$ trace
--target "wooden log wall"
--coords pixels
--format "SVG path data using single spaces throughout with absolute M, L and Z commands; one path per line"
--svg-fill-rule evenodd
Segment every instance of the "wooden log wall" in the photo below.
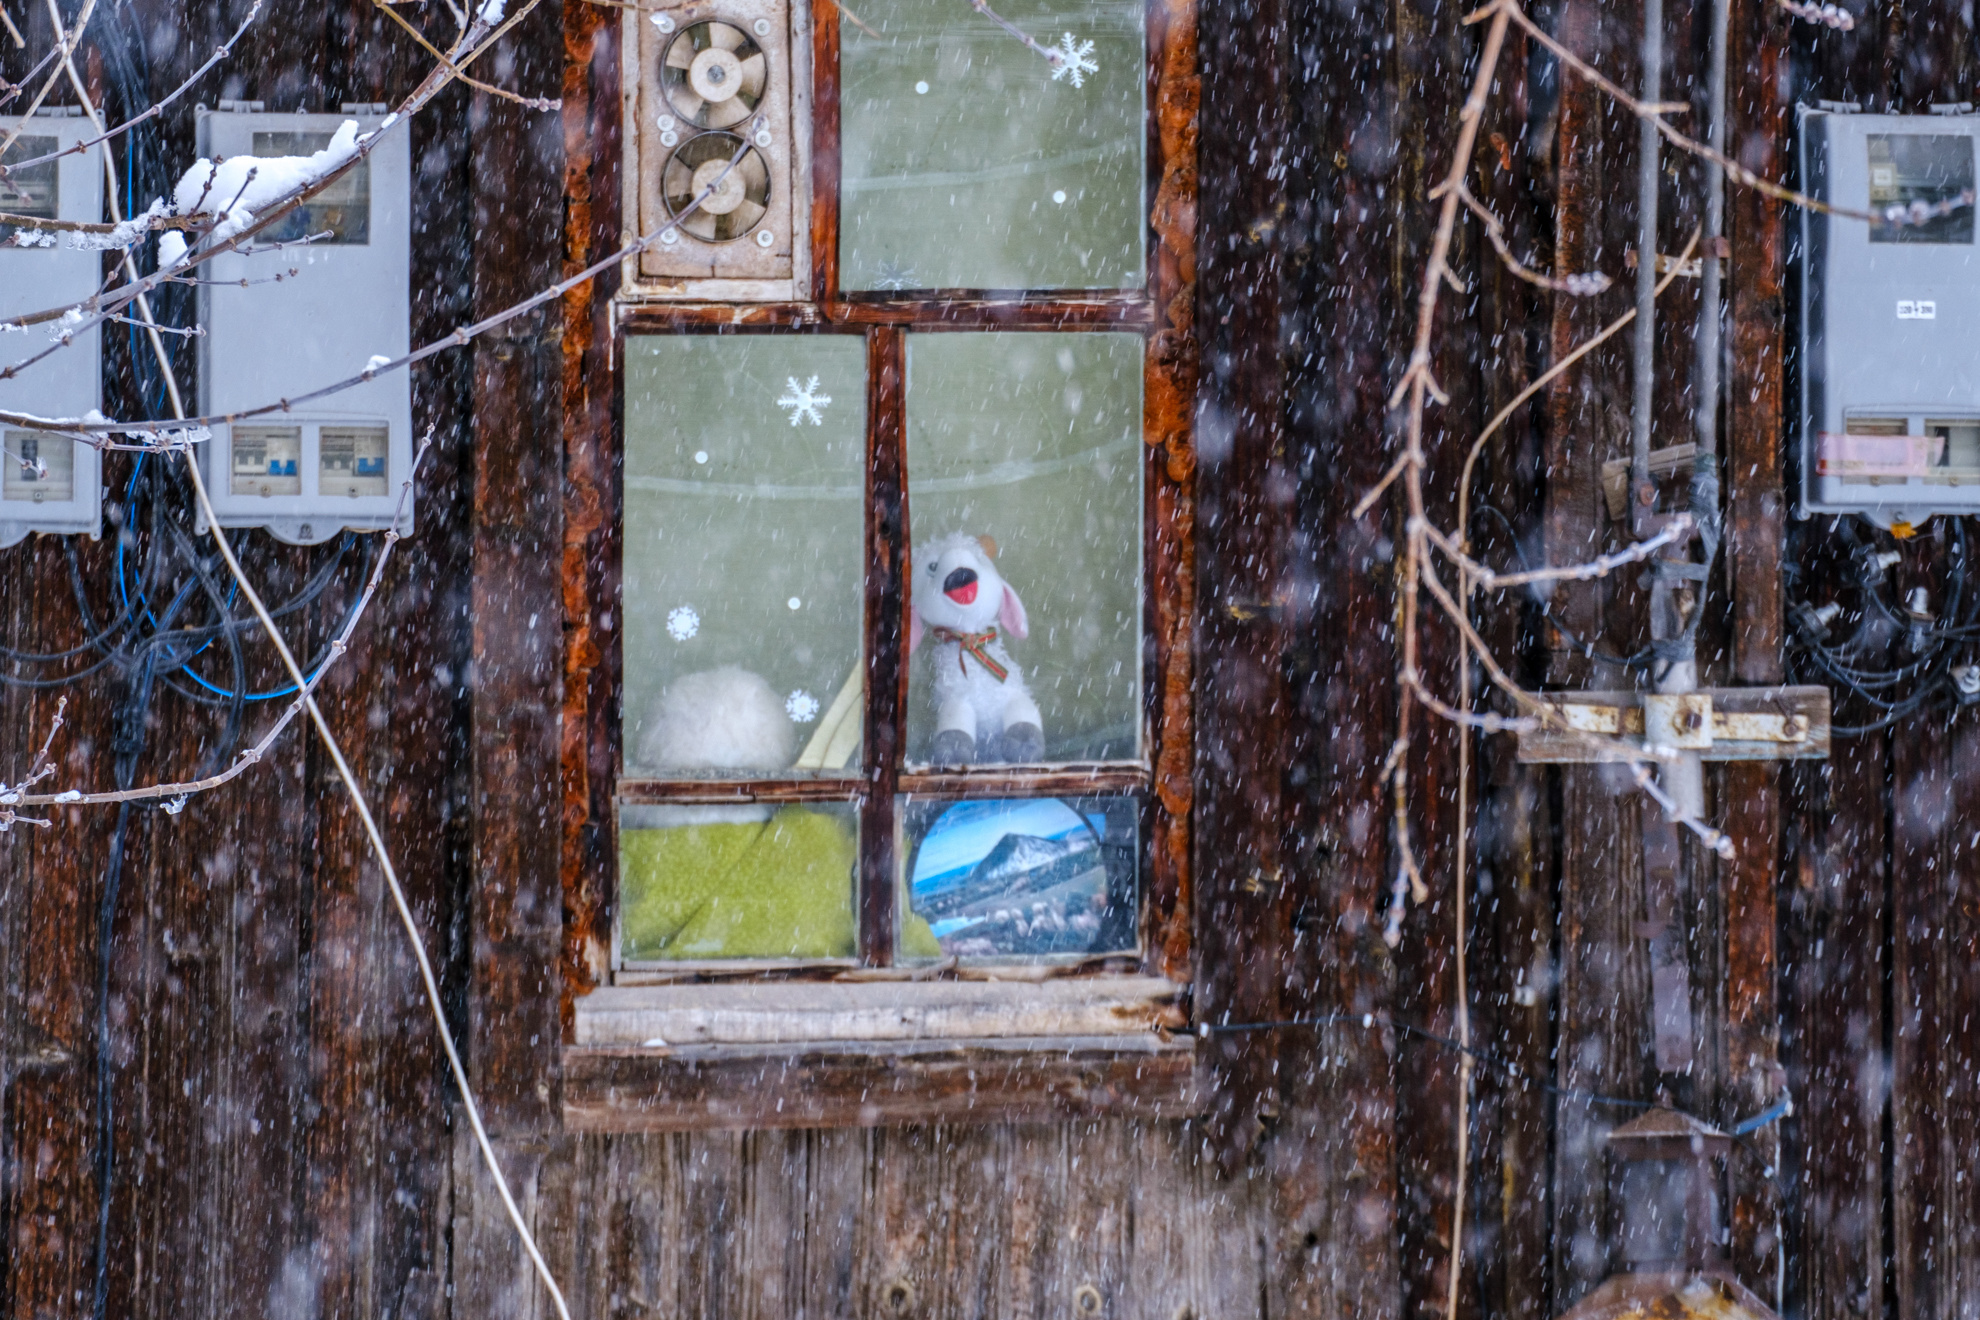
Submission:
M 609 567 L 614 474 L 568 437 L 611 421 L 604 294 L 596 288 L 416 375 L 416 415 L 436 427 L 419 524 L 325 703 L 379 806 L 437 958 L 504 1163 L 579 1316 L 1418 1316 L 1442 1309 L 1455 1219 L 1455 1056 L 1429 1038 L 1454 1030 L 1455 741 L 1434 731 L 1409 760 L 1432 891 L 1392 953 L 1380 936 L 1394 865 L 1381 769 L 1394 730 L 1393 509 L 1350 515 L 1399 442 L 1389 409 L 1444 159 L 1479 37 L 1441 0 L 1203 3 L 1196 297 L 1168 310 L 1164 352 L 1203 360 L 1195 442 L 1168 434 L 1171 467 L 1198 465 L 1196 949 L 1206 1014 L 1328 1022 L 1222 1038 L 1208 1050 L 1221 1104 L 1207 1123 L 1094 1120 L 797 1132 L 571 1136 L 558 1121 L 563 964 L 594 976 L 599 931 L 565 929 L 560 870 L 610 801 L 583 730 L 557 721 L 611 664 L 610 610 L 562 590 Z M 1684 1077 L 1652 1069 L 1637 801 L 1601 771 L 1528 768 L 1490 741 L 1474 757 L 1469 956 L 1473 1032 L 1492 1060 L 1475 1077 L 1459 1310 L 1468 1317 L 1557 1315 L 1609 1270 L 1600 1139 L 1619 1111 L 1548 1087 L 1646 1099 L 1661 1085 L 1695 1113 L 1730 1123 L 1792 1091 L 1795 1115 L 1752 1136 L 1734 1169 L 1736 1265 L 1793 1317 L 1961 1315 L 1980 1297 L 1980 1190 L 1967 1168 L 1980 1106 L 1972 1033 L 1980 735 L 1966 719 L 1839 742 L 1828 766 L 1715 772 L 1711 800 L 1741 849 L 1733 865 L 1690 859 L 1684 884 L 1699 1063 Z M 108 959 L 114 1152 L 103 1314 L 545 1315 L 443 1078 L 409 958 L 324 758 L 293 733 L 263 770 L 179 816 L 133 813 L 109 949 L 96 936 L 114 816 L 76 811 L 0 841 L 0 1314 L 36 1319 L 95 1311 L 97 970 Z M 415 341 L 426 341 L 605 251 L 616 238 L 617 11 L 577 0 L 540 6 L 482 77 L 567 102 L 561 117 L 455 90 L 416 124 Z M 1635 129 L 1625 116 L 1515 35 L 1488 109 L 1472 185 L 1531 264 L 1616 278 L 1600 298 L 1559 299 L 1512 277 L 1467 220 L 1440 326 L 1432 482 L 1446 518 L 1462 447 L 1519 389 L 1628 304 Z M 1713 683 L 1763 683 L 1781 676 L 1787 217 L 1737 191 L 1729 209 L 1728 535 L 1703 657 Z M 1794 96 L 1906 109 L 1974 96 L 1974 24 L 1958 5 L 1872 3 L 1849 35 L 1801 27 L 1759 0 L 1735 0 L 1732 153 L 1755 170 L 1785 172 Z M 1628 353 L 1618 338 L 1517 413 L 1484 454 L 1471 531 L 1486 554 L 1579 556 L 1611 542 L 1596 474 L 1627 447 Z M 371 6 L 351 1 L 260 25 L 206 96 L 316 109 L 392 98 L 421 70 L 417 51 Z M 82 640 L 62 545 L 46 538 L 0 553 L 0 642 L 46 652 Z M 1526 680 L 1582 686 L 1603 673 L 1532 601 L 1483 599 L 1479 626 Z M 1638 5 L 1556 0 L 1533 9 L 1550 32 L 1632 84 Z M 246 8 L 142 1 L 155 89 L 171 86 Z M 73 688 L 61 782 L 105 783 L 122 681 L 106 672 Z M 1613 651 L 1642 635 L 1643 596 L 1624 576 L 1557 596 L 1553 620 Z M 1658 443 L 1688 438 L 1692 294 L 1682 280 L 1665 298 Z M 193 765 L 214 736 L 211 712 L 164 695 L 146 725 L 148 767 Z M 1665 97 L 1702 107 L 1699 6 L 1669 1 Z M 0 700 L 0 777 L 17 772 L 48 725 L 53 695 L 11 686 Z M 250 566 L 283 595 L 327 557 L 247 535 Z M 1671 157 L 1662 242 L 1674 250 L 1697 222 L 1698 170 Z M 97 617 L 110 611 L 113 545 L 78 547 Z M 296 618 L 305 642 L 327 635 L 348 596 L 341 585 Z M 190 114 L 161 121 L 166 160 L 191 157 Z M 1198 90 L 1180 69 L 1157 98 L 1180 115 Z M 1435 638 L 1426 672 L 1450 682 L 1452 646 Z M 47 42 L 47 15 L 27 8 L 29 48 Z

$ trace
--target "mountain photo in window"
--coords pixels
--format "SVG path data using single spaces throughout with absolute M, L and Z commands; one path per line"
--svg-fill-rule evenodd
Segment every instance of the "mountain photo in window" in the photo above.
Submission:
M 905 818 L 909 843 L 909 902 L 912 913 L 928 923 L 945 956 L 963 958 L 1024 958 L 1126 952 L 1136 946 L 1136 805 L 1129 799 L 1046 799 L 907 804 Z

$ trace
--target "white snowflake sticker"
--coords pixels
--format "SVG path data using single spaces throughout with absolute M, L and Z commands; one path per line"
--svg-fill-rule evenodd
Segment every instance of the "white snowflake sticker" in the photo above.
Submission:
M 686 641 L 697 635 L 700 623 L 699 615 L 692 607 L 683 605 L 675 608 L 667 615 L 667 631 L 675 641 Z
M 1083 87 L 1084 76 L 1098 72 L 1097 62 L 1091 58 L 1096 44 L 1091 40 L 1077 41 L 1070 32 L 1065 32 L 1058 46 L 1051 51 L 1054 65 L 1053 82 L 1068 77 L 1075 88 Z
M 822 425 L 822 410 L 832 402 L 831 396 L 819 393 L 820 378 L 814 375 L 801 387 L 796 377 L 787 377 L 787 393 L 776 402 L 778 407 L 791 410 L 791 425 L 796 428 L 807 416 L 814 426 Z
M 786 712 L 794 722 L 801 724 L 812 722 L 819 714 L 820 704 L 815 696 L 803 689 L 798 689 L 789 694 L 785 703 Z
M 879 273 L 874 282 L 875 289 L 886 291 L 902 291 L 919 286 L 914 268 L 890 259 L 882 259 L 879 266 Z

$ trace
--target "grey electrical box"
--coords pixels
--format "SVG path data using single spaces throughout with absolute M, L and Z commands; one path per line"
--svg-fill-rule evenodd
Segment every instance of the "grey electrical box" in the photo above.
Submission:
M 374 360 L 403 357 L 410 343 L 410 152 L 408 132 L 403 126 L 383 134 L 368 156 L 342 178 L 253 239 L 242 251 L 216 256 L 200 269 L 200 410 L 208 415 L 259 407 L 358 375 Z M 217 518 L 224 527 L 261 527 L 293 545 L 321 542 L 344 529 L 385 530 L 392 522 L 413 460 L 410 380 L 403 367 L 314 402 L 216 427 L 206 451 L 205 472 Z M 195 120 L 201 156 L 297 157 L 324 150 L 345 120 L 356 120 L 361 135 L 380 128 L 382 115 L 285 114 L 202 107 Z M 399 530 L 411 530 L 412 502 L 407 498 Z
M 92 149 L 24 168 L 0 181 L 0 255 L 0 317 L 13 317 L 77 303 L 93 295 L 101 282 L 103 252 L 77 246 L 77 236 L 34 227 L 34 220 L 102 221 L 104 217 L 104 163 Z M 100 451 L 83 442 L 25 427 L 0 424 L 5 469 L 0 469 L 0 547 L 15 544 L 31 532 L 101 534 Z M 72 342 L 11 380 L 0 380 L 0 409 L 50 418 L 80 418 L 100 405 L 100 330 L 76 332 Z M 0 117 L 0 138 L 19 132 L 0 157 L 8 166 L 71 148 L 93 135 L 80 112 L 44 109 L 30 120 Z M 0 335 L 0 363 L 11 364 L 46 348 L 65 328 L 52 322 Z
M 1804 210 L 1801 276 L 1801 513 L 1856 513 L 1885 527 L 1916 525 L 1932 515 L 1980 512 L 1980 247 L 1976 247 L 1976 146 L 1980 120 L 1963 114 L 1879 115 L 1802 106 L 1800 113 L 1801 176 L 1806 192 L 1834 206 L 1885 217 L 1876 223 Z

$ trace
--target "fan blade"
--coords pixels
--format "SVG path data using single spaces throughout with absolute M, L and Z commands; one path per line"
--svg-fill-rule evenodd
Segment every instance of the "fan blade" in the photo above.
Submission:
M 748 36 L 739 29 L 724 23 L 712 22 L 705 25 L 708 30 L 708 40 L 710 45 L 718 47 L 724 50 L 733 51 L 746 44 L 750 44 Z

